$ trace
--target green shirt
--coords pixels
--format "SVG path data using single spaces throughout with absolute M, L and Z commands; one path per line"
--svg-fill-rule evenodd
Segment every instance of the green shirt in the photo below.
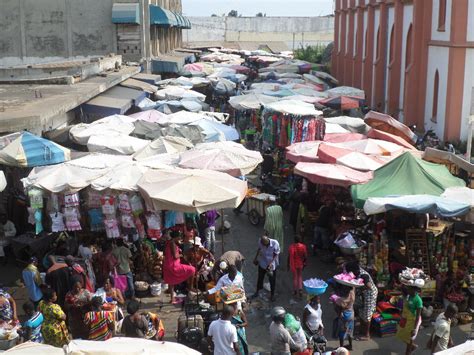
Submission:
M 413 315 L 416 315 L 416 311 L 423 308 L 423 303 L 421 298 L 418 294 L 414 294 L 416 295 L 412 297 L 408 296 L 407 300 L 408 304 L 408 308 Z
M 130 259 L 132 256 L 131 251 L 127 248 L 124 246 L 120 246 L 122 247 L 117 247 L 112 251 L 113 256 L 117 259 L 118 263 L 117 272 L 120 274 L 125 274 L 130 272 Z

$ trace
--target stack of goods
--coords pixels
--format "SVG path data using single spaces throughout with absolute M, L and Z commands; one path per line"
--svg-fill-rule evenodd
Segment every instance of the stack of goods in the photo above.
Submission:
M 352 272 L 346 273 L 348 272 L 343 272 L 343 273 L 335 275 L 334 280 L 339 283 L 347 286 L 356 287 L 360 287 L 364 285 L 364 283 L 363 279 L 359 278 L 357 278 Z
M 221 295 L 220 295 L 224 303 L 229 304 L 234 303 L 245 300 L 245 294 L 243 290 L 237 286 L 232 284 L 233 285 L 226 286 L 221 289 Z
M 401 313 L 399 309 L 395 307 L 390 303 L 386 302 L 378 302 L 377 305 L 376 312 L 372 315 L 373 326 L 378 335 L 382 337 L 391 336 L 395 334 L 397 330 L 397 326 L 401 318 Z
M 361 252 L 363 247 L 367 244 L 365 241 L 355 237 L 349 232 L 344 232 L 338 236 L 334 242 L 340 249 L 343 254 L 347 254 L 349 255 L 356 254 Z
M 421 269 L 413 268 L 405 268 L 399 275 L 399 279 L 401 283 L 407 286 L 416 286 L 421 288 L 425 285 L 425 281 L 427 277 Z
M 312 278 L 312 279 L 305 280 L 303 283 L 305 291 L 309 294 L 312 295 L 318 295 L 322 294 L 326 291 L 327 287 L 328 286 L 326 282 L 320 279 L 316 278 Z
M 148 265 L 148 271 L 151 276 L 154 280 L 161 280 L 162 274 L 163 260 L 164 258 L 163 253 L 158 251 L 154 254 L 150 260 L 150 262 Z

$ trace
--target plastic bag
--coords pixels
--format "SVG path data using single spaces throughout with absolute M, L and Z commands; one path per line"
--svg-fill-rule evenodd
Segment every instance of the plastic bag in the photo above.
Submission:
M 345 233 L 341 235 L 340 235 L 334 243 L 338 246 L 340 247 L 347 248 L 351 248 L 356 242 L 351 233 Z
M 288 313 L 285 316 L 283 324 L 285 328 L 289 331 L 290 335 L 292 336 L 301 329 L 301 325 L 300 323 L 292 314 Z

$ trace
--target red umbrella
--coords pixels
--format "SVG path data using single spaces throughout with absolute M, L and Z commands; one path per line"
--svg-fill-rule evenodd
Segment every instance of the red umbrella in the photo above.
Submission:
M 302 162 L 314 162 L 318 161 L 318 146 L 323 142 L 319 141 L 306 141 L 302 142 L 295 143 L 287 147 L 286 158 L 291 161 L 295 163 Z
M 301 162 L 296 165 L 294 170 L 295 174 L 305 177 L 311 182 L 317 184 L 342 186 L 347 187 L 354 184 L 362 184 L 370 181 L 373 177 L 373 172 L 361 172 L 341 165 L 331 164 Z
M 337 110 L 344 110 L 355 109 L 361 107 L 365 102 L 364 98 L 348 96 L 338 96 L 332 97 L 319 102 L 320 103 L 330 108 Z
M 365 171 L 373 171 L 385 164 L 385 161 L 369 155 L 346 148 L 339 147 L 331 144 L 323 143 L 319 145 L 318 152 L 318 157 L 320 161 L 326 163 L 343 165 L 356 170 Z
M 391 116 L 379 112 L 371 111 L 366 114 L 364 119 L 367 124 L 373 128 L 398 136 L 410 143 L 416 142 L 417 137 L 411 130 L 411 129 Z
M 387 132 L 381 131 L 373 128 L 367 133 L 367 137 L 370 138 L 378 139 L 383 140 L 390 142 L 395 143 L 404 147 L 408 149 L 415 150 L 416 150 L 416 148 L 401 137 L 398 136 Z
M 364 139 L 368 138 L 364 135 L 359 133 L 326 133 L 323 140 L 326 142 L 335 143 L 339 143 Z

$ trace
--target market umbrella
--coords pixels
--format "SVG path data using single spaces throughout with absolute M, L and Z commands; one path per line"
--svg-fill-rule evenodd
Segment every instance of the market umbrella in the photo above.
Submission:
M 136 355 L 152 354 L 169 355 L 199 355 L 199 352 L 176 342 L 158 341 L 140 338 L 118 337 L 114 337 L 105 341 L 73 340 L 67 345 L 65 353 L 69 355 L 115 355 L 119 354 Z
M 361 98 L 365 98 L 365 91 L 357 88 L 345 86 L 339 86 L 328 90 L 325 90 L 329 97 L 347 96 Z
M 326 83 L 325 81 L 318 77 L 314 75 L 310 74 L 303 74 L 304 79 L 308 81 L 309 82 L 320 85 L 325 85 Z
M 156 110 L 146 110 L 148 111 L 144 111 L 136 113 L 130 115 L 130 117 L 134 118 L 138 121 L 143 121 L 157 123 L 163 123 L 167 122 L 167 115 L 163 113 Z
M 373 177 L 373 172 L 361 172 L 341 165 L 333 164 L 316 163 L 300 162 L 295 166 L 294 173 L 306 178 L 311 182 L 315 184 L 332 185 L 346 187 L 355 184 L 359 184 L 369 182 Z
M 418 195 L 412 195 L 389 197 L 375 197 L 367 199 L 364 205 L 364 212 L 368 215 L 383 213 L 396 209 L 412 213 L 424 214 L 428 213 L 438 215 L 444 217 L 453 217 L 465 215 L 469 212 L 470 208 L 469 204 L 450 199 L 445 197 L 422 194 Z
M 128 155 L 133 154 L 142 149 L 151 142 L 147 140 L 118 133 L 113 135 L 112 134 L 106 135 L 94 135 L 89 138 L 87 145 L 88 150 L 91 152 L 101 152 L 107 154 L 117 154 Z
M 151 156 L 139 161 L 139 164 L 143 166 L 155 169 L 167 168 L 174 167 L 178 167 L 179 162 L 180 158 L 180 153 L 165 153 L 163 154 L 159 154 Z
M 358 133 L 326 133 L 323 140 L 327 142 L 334 143 L 340 143 L 350 141 L 354 141 L 364 139 L 366 138 L 366 136 L 362 134 Z
M 468 187 L 449 187 L 440 195 L 443 197 L 463 203 L 465 203 L 469 204 L 471 208 L 474 208 L 474 189 L 472 189 Z
M 142 148 L 133 154 L 133 159 L 138 160 L 142 160 L 148 157 L 159 154 L 168 153 L 174 153 L 183 152 L 195 146 L 188 140 L 186 138 L 169 136 L 168 136 L 158 138 Z
M 135 128 L 134 123 L 137 118 L 126 116 L 114 115 L 93 122 L 89 124 L 82 123 L 75 125 L 70 129 L 69 134 L 70 138 L 75 142 L 81 145 L 87 145 L 90 137 L 95 135 L 104 136 L 116 136 L 117 134 L 128 135 L 132 133 Z
M 376 139 L 383 140 L 397 144 L 404 147 L 405 148 L 413 150 L 417 150 L 416 149 L 413 145 L 409 143 L 404 139 L 400 137 L 387 132 L 382 131 L 372 128 L 367 132 L 367 138 L 372 138 Z
M 312 71 L 312 73 L 313 75 L 326 81 L 328 81 L 335 85 L 338 85 L 339 81 L 335 78 L 329 74 L 325 72 L 321 71 Z
M 214 171 L 195 169 L 189 169 L 173 168 L 175 169 L 148 170 L 137 184 L 144 197 L 147 204 L 157 210 L 170 210 L 194 213 L 201 213 L 213 209 L 232 208 L 236 208 L 245 197 L 247 189 L 247 183 L 241 180 L 224 173 Z
M 364 105 L 365 99 L 357 97 L 347 96 L 336 96 L 334 97 L 330 97 L 326 99 L 319 102 L 319 103 L 335 110 L 341 110 L 339 111 L 346 110 L 355 109 L 359 108 Z
M 261 108 L 261 106 L 277 101 L 279 100 L 275 97 L 267 95 L 250 92 L 250 93 L 244 95 L 234 96 L 230 97 L 228 101 L 233 108 L 237 110 L 257 110 Z
M 391 156 L 396 155 L 402 153 L 405 149 L 401 146 L 397 144 L 382 140 L 367 138 L 369 139 L 364 139 L 355 141 L 351 141 L 339 143 L 335 143 L 336 146 L 367 154 L 383 156 Z
M 346 134 L 351 133 L 350 131 L 342 127 L 341 125 L 333 123 L 327 123 L 326 121 L 325 126 L 325 134 Z
M 149 170 L 149 168 L 135 161 L 126 161 L 111 168 L 103 175 L 92 181 L 91 186 L 94 189 L 100 191 L 107 189 L 111 189 L 119 191 L 125 191 L 129 192 L 138 191 L 137 184 L 145 172 Z
M 305 116 L 317 116 L 322 115 L 322 112 L 315 109 L 313 105 L 305 102 L 294 100 L 286 100 L 282 101 L 279 101 L 265 105 L 265 108 L 278 112 L 289 114 Z
M 411 129 L 399 121 L 388 115 L 381 113 L 373 111 L 369 111 L 364 118 L 365 122 L 370 126 L 381 131 L 387 132 L 405 139 L 408 143 L 412 144 L 416 143 L 417 137 L 411 130 Z
M 217 80 L 210 81 L 216 94 L 222 95 L 227 94 L 232 94 L 234 93 L 236 88 L 236 84 L 233 82 L 227 79 L 223 78 L 220 78 Z
M 350 189 L 354 203 L 357 208 L 362 208 L 366 200 L 371 197 L 383 197 L 393 195 L 401 196 L 405 195 L 426 194 L 438 196 L 442 194 L 448 187 L 465 186 L 464 181 L 453 176 L 445 166 L 428 162 L 414 156 L 409 152 L 405 152 L 380 168 L 374 172 L 374 179 L 366 184 L 354 186 Z
M 319 160 L 317 155 L 318 151 L 318 148 L 322 141 L 306 141 L 294 143 L 287 147 L 286 148 L 286 158 L 291 161 L 295 163 L 302 162 L 315 162 Z
M 374 157 L 348 149 L 342 148 L 332 144 L 325 143 L 321 143 L 318 149 L 318 157 L 321 162 L 335 164 L 343 165 L 356 170 L 365 171 L 373 171 L 381 167 L 385 162 Z
M 24 130 L 17 138 L 0 150 L 0 164 L 19 167 L 32 167 L 56 164 L 61 163 L 70 159 L 70 150 L 51 141 L 34 135 Z
M 39 355 L 63 355 L 65 354 L 63 349 L 50 345 L 28 341 L 29 342 L 22 343 L 11 348 L 5 352 L 5 354 L 12 355 L 28 355 L 32 354 Z
M 109 169 L 126 161 L 131 161 L 131 156 L 110 155 L 94 153 L 80 158 L 56 165 L 39 167 L 34 168 L 26 178 L 22 179 L 23 184 L 25 188 L 31 187 L 35 187 L 55 193 L 67 191 L 72 192 L 78 191 L 90 185 L 96 179 L 107 173 Z
M 165 88 L 157 91 L 154 95 L 160 100 L 179 100 L 185 98 L 196 98 L 204 102 L 206 96 L 196 91 L 176 86 L 169 86 Z
M 184 168 L 203 169 L 218 171 L 227 173 L 233 176 L 245 176 L 254 170 L 264 160 L 259 152 L 247 149 L 241 144 L 227 141 L 229 142 L 220 142 L 199 144 L 194 149 L 182 153 L 179 165 Z
M 346 116 L 338 116 L 336 117 L 325 117 L 324 120 L 327 124 L 328 123 L 338 124 L 351 132 L 356 133 L 366 134 L 370 130 L 370 126 L 367 125 L 361 118 Z

